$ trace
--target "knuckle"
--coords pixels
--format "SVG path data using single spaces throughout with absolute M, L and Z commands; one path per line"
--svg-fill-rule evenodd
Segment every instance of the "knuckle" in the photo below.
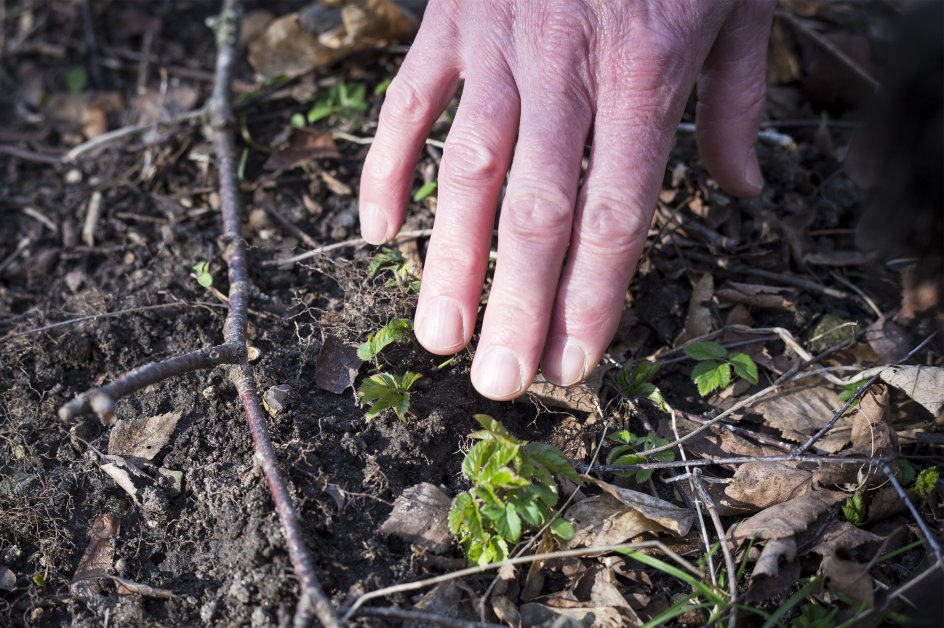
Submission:
M 430 116 L 430 112 L 435 108 L 431 94 L 417 86 L 407 74 L 398 74 L 391 83 L 387 91 L 387 95 L 380 115 L 385 123 L 393 122 L 395 124 L 403 126 L 411 126 L 420 124 Z
M 569 196 L 561 190 L 551 187 L 539 191 L 529 190 L 518 190 L 510 192 L 506 200 L 499 227 L 512 239 L 549 243 L 558 246 L 562 240 L 567 240 L 571 230 L 573 215 L 573 202 Z
M 635 203 L 613 197 L 597 195 L 587 199 L 579 226 L 579 235 L 581 246 L 589 247 L 602 256 L 616 257 L 622 259 L 635 256 L 642 250 L 648 234 L 649 222 L 649 213 L 642 203 Z
M 442 160 L 442 170 L 440 176 L 444 185 L 452 185 L 475 184 L 493 181 L 504 175 L 502 161 L 496 152 L 480 139 L 464 138 L 454 138 L 450 137 L 447 141 Z

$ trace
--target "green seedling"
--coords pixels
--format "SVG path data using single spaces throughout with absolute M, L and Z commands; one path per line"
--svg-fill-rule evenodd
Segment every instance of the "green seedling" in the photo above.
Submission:
M 651 460 L 666 462 L 675 460 L 675 454 L 668 450 L 656 453 L 650 457 L 644 456 L 639 453 L 665 445 L 669 441 L 651 433 L 644 436 L 638 436 L 626 430 L 621 430 L 608 435 L 607 439 L 617 444 L 608 454 L 606 460 L 608 465 L 629 465 L 645 463 Z M 634 471 L 616 472 L 615 475 L 622 477 L 633 477 L 637 483 L 647 482 L 651 477 L 654 470 L 648 469 Z
M 861 388 L 865 386 L 867 382 L 866 380 L 861 380 L 842 386 L 837 396 L 839 401 L 844 403 L 855 396 Z M 860 399 L 858 399 L 850 405 L 850 409 L 856 407 L 859 403 Z
M 213 283 L 213 278 L 209 271 L 209 262 L 205 261 L 200 261 L 192 267 L 195 274 L 196 280 L 199 285 L 204 288 L 210 288 Z
M 84 91 L 88 84 L 88 74 L 84 67 L 80 66 L 74 66 L 68 70 L 66 78 L 67 87 L 70 93 L 74 94 L 78 94 Z
M 453 500 L 449 515 L 449 528 L 458 539 L 470 564 L 481 566 L 506 559 L 509 554 L 509 544 L 517 543 L 526 529 L 537 529 L 547 525 L 552 534 L 562 539 L 573 538 L 574 530 L 570 522 L 557 516 L 555 510 L 559 497 L 554 475 L 559 475 L 579 484 L 582 480 L 565 456 L 557 449 L 547 444 L 520 440 L 511 435 L 500 422 L 487 415 L 475 415 L 475 419 L 484 428 L 469 435 L 476 441 L 462 462 L 462 473 L 472 484 L 471 490 L 457 494 Z
M 427 198 L 435 192 L 437 188 L 437 182 L 433 181 L 430 181 L 423 184 L 414 194 L 413 199 L 416 202 L 420 202 Z
M 374 360 L 379 353 L 390 344 L 408 337 L 412 328 L 412 324 L 409 319 L 399 318 L 395 318 L 388 323 L 374 334 L 369 334 L 367 341 L 359 346 L 357 350 L 357 354 L 360 359 L 364 361 Z
M 379 373 L 371 376 L 364 380 L 358 390 L 361 401 L 369 406 L 366 419 L 371 420 L 388 408 L 393 410 L 399 420 L 404 421 L 410 406 L 410 396 L 409 389 L 422 375 L 408 371 L 399 377 L 388 373 Z
M 842 510 L 843 514 L 847 521 L 857 526 L 861 526 L 866 521 L 867 511 L 862 492 L 857 491 L 843 503 Z
M 313 124 L 321 120 L 331 117 L 336 117 L 348 120 L 355 120 L 369 108 L 369 104 L 366 100 L 366 85 L 362 83 L 349 83 L 339 82 L 332 85 L 329 90 L 318 97 L 313 105 L 305 115 L 304 120 L 308 124 Z M 293 116 L 291 121 L 293 125 L 298 126 L 299 119 Z
M 383 247 L 374 256 L 368 266 L 368 275 L 372 277 L 385 273 L 392 275 L 391 279 L 385 283 L 385 287 L 398 286 L 405 290 L 418 293 L 421 282 L 412 275 L 408 261 L 400 250 L 388 247 Z
M 666 402 L 660 389 L 651 383 L 660 369 L 660 365 L 647 361 L 642 361 L 633 366 L 632 362 L 627 362 L 617 376 L 617 385 L 621 394 L 628 398 L 644 398 L 650 400 L 666 413 L 670 412 L 670 408 Z
M 383 80 L 375 86 L 375 88 L 373 92 L 375 96 L 384 95 L 387 91 L 392 81 L 391 77 Z
M 933 492 L 940 477 L 939 470 L 935 467 L 930 467 L 921 471 L 916 478 L 914 486 L 915 493 L 923 500 L 927 500 Z
M 737 377 L 754 384 L 758 384 L 758 373 L 756 364 L 747 354 L 741 353 L 730 354 L 722 345 L 709 341 L 696 341 L 686 345 L 684 350 L 686 355 L 697 362 L 691 373 L 691 377 L 696 384 L 700 395 L 704 397 L 717 390 L 726 388 L 732 381 L 732 369 Z

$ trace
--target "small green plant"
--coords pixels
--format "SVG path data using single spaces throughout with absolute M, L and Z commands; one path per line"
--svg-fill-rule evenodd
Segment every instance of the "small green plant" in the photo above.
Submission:
M 367 419 L 372 419 L 388 408 L 393 410 L 399 420 L 404 421 L 410 406 L 410 388 L 422 375 L 408 371 L 400 376 L 387 373 L 378 373 L 365 379 L 358 389 L 358 393 L 363 403 L 368 404 Z
M 413 325 L 409 319 L 401 318 L 395 318 L 388 323 L 374 334 L 368 334 L 368 340 L 359 346 L 357 350 L 357 354 L 360 359 L 364 361 L 374 360 L 379 353 L 390 344 L 408 337 Z
M 392 78 L 386 78 L 377 84 L 373 92 L 377 96 L 384 95 L 388 89 L 392 81 Z
M 710 341 L 695 341 L 685 346 L 684 350 L 686 355 L 697 362 L 691 373 L 691 377 L 696 384 L 700 395 L 704 397 L 717 390 L 726 388 L 731 382 L 732 376 L 732 367 L 736 376 L 753 384 L 758 384 L 758 374 L 757 367 L 752 358 L 746 354 L 740 353 L 729 354 L 727 350 L 720 344 Z
M 539 528 L 549 523 L 550 532 L 562 539 L 572 538 L 574 531 L 570 522 L 557 516 L 554 511 L 559 497 L 554 475 L 559 475 L 579 484 L 581 479 L 564 455 L 554 447 L 543 443 L 523 441 L 512 436 L 501 423 L 486 415 L 476 415 L 475 419 L 484 428 L 469 435 L 476 441 L 463 460 L 462 473 L 472 484 L 471 490 L 455 495 L 449 514 L 449 528 L 458 539 L 470 564 L 483 565 L 506 559 L 509 555 L 508 544 L 518 542 L 525 528 Z
M 192 267 L 198 284 L 204 288 L 210 288 L 213 283 L 213 278 L 209 271 L 209 262 L 205 261 L 200 261 Z
M 842 386 L 837 396 L 840 402 L 845 402 L 854 397 L 862 387 L 866 386 L 867 380 L 861 380 Z M 850 405 L 850 409 L 855 407 L 860 403 L 858 399 Z
M 300 114 L 292 115 L 291 124 L 297 127 L 315 123 L 326 118 L 334 116 L 348 120 L 354 120 L 370 108 L 366 98 L 367 91 L 365 83 L 349 83 L 339 82 L 332 85 L 326 92 L 321 94 L 303 118 Z
M 435 192 L 438 186 L 437 182 L 433 181 L 430 181 L 423 184 L 414 194 L 413 199 L 416 202 L 421 202 Z
M 74 94 L 78 94 L 84 91 L 88 84 L 88 74 L 85 68 L 81 66 L 72 66 L 68 72 L 66 78 L 67 87 L 70 93 Z
M 661 367 L 657 364 L 646 361 L 642 361 L 633 366 L 633 362 L 627 362 L 617 376 L 617 385 L 621 394 L 628 398 L 637 398 L 641 397 L 650 400 L 666 413 L 670 412 L 670 408 L 666 402 L 660 389 L 651 383 Z
M 418 294 L 421 282 L 412 275 L 408 261 L 400 250 L 388 247 L 383 247 L 373 257 L 368 266 L 368 275 L 373 277 L 383 273 L 390 273 L 393 277 L 385 283 L 386 287 L 397 286 Z
M 844 502 L 842 508 L 843 514 L 847 521 L 854 525 L 859 526 L 865 523 L 867 515 L 867 508 L 861 491 L 856 491 L 853 495 Z
M 32 581 L 36 586 L 41 588 L 45 588 L 47 580 L 47 575 L 45 571 L 40 571 L 35 573 L 32 577 Z
M 607 439 L 617 444 L 608 454 L 606 460 L 608 465 L 629 465 L 645 463 L 650 459 L 639 453 L 665 445 L 669 441 L 651 433 L 644 436 L 638 436 L 627 430 L 621 430 L 608 435 Z M 633 471 L 616 472 L 616 476 L 625 477 L 633 476 L 636 482 L 640 483 L 648 481 L 654 472 L 650 469 Z M 676 460 L 673 451 L 666 450 L 650 456 L 652 460 L 665 462 Z
M 933 492 L 940 477 L 939 470 L 935 467 L 930 467 L 921 471 L 918 475 L 915 481 L 914 486 L 915 493 L 923 500 L 927 500 Z

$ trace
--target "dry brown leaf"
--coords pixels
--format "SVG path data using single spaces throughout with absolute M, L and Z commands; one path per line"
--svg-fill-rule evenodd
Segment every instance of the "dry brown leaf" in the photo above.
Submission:
M 454 581 L 447 581 L 438 584 L 420 598 L 414 605 L 416 609 L 434 613 L 447 617 L 458 617 L 458 609 L 462 593 Z
M 137 505 L 138 503 L 138 490 L 134 483 L 128 470 L 115 463 L 107 463 L 101 465 L 101 469 L 114 480 L 116 484 L 128 494 Z
M 599 393 L 603 380 L 603 375 L 606 369 L 598 366 L 587 379 L 571 386 L 560 386 L 547 381 L 542 374 L 538 374 L 526 392 L 546 406 L 574 411 L 591 413 L 596 411 L 600 406 Z
M 791 537 L 784 539 L 777 539 L 769 541 L 765 544 L 752 573 L 748 593 L 751 600 L 758 602 L 769 599 L 773 595 L 788 589 L 800 577 L 800 564 L 797 558 L 797 547 L 795 539 Z
M 821 539 L 811 551 L 824 557 L 832 555 L 838 548 L 854 549 L 862 545 L 880 542 L 885 538 L 858 527 L 846 521 L 835 520 L 829 524 L 823 534 Z
M 759 414 L 767 425 L 780 430 L 783 438 L 801 444 L 818 431 L 834 414 L 842 406 L 833 387 L 822 385 L 811 386 L 800 384 L 771 395 L 753 406 L 749 413 Z M 848 444 L 851 436 L 852 419 L 847 415 L 840 418 L 832 430 L 815 443 L 814 448 L 827 453 L 835 453 Z
M 533 603 L 523 604 L 520 610 L 521 626 L 566 626 L 570 628 L 619 628 L 626 625 L 624 620 L 619 611 L 613 608 L 589 608 L 585 607 L 571 608 L 558 608 L 543 604 Z
M 711 332 L 713 327 L 713 319 L 711 309 L 711 302 L 714 295 L 714 278 L 710 272 L 700 277 L 693 288 L 689 303 L 688 313 L 683 330 L 676 340 L 676 345 L 681 344 L 698 337 L 704 336 Z
M 284 75 L 293 76 L 305 73 L 315 68 L 331 64 L 357 51 L 408 40 L 416 31 L 419 22 L 412 14 L 399 8 L 390 0 L 367 0 L 361 3 L 348 2 L 340 9 L 314 3 L 300 13 L 294 13 L 277 18 L 270 23 L 262 34 L 255 37 L 249 44 L 249 61 L 257 73 L 268 76 Z
M 944 407 L 944 367 L 910 366 L 892 366 L 883 370 L 880 376 L 882 380 L 900 390 L 916 402 L 926 408 L 940 423 L 944 418 L 942 411 Z
M 87 599 L 102 592 L 97 578 L 107 576 L 111 569 L 115 551 L 114 542 L 119 530 L 119 520 L 116 515 L 109 513 L 103 513 L 96 517 L 91 523 L 89 531 L 89 543 L 75 570 L 71 583 L 71 592 L 77 597 Z
M 668 532 L 678 536 L 685 536 L 694 522 L 694 513 L 689 509 L 680 507 L 647 494 L 614 486 L 593 478 L 587 478 L 604 490 L 605 494 L 590 497 L 571 506 L 565 514 L 573 521 L 576 532 L 573 538 L 564 545 L 569 548 L 620 543 L 647 532 L 656 534 Z
M 287 170 L 302 165 L 307 164 L 316 159 L 340 159 L 340 154 L 337 148 L 331 131 L 321 131 L 305 128 L 293 128 L 289 136 L 287 145 L 280 148 L 270 156 L 264 164 L 264 168 L 268 170 Z
M 835 504 L 845 499 L 845 495 L 838 492 L 821 490 L 808 492 L 796 498 L 770 507 L 733 525 L 728 532 L 728 536 L 736 542 L 753 538 L 770 540 L 790 538 L 805 530 Z
M 357 355 L 357 347 L 346 344 L 335 336 L 328 335 L 325 339 L 319 353 L 315 376 L 316 384 L 322 389 L 336 394 L 340 394 L 353 385 L 362 362 Z
M 388 518 L 378 531 L 382 534 L 396 536 L 431 552 L 441 554 L 450 548 L 452 538 L 448 526 L 448 513 L 451 506 L 451 499 L 441 489 L 429 483 L 421 483 L 405 489 L 395 501 L 393 508 Z
M 739 505 L 748 504 L 758 509 L 762 509 L 779 504 L 800 496 L 812 489 L 812 472 L 800 469 L 793 465 L 782 463 L 758 463 L 746 463 L 739 466 L 731 483 L 726 486 L 724 492 L 727 497 L 737 501 Z
M 164 414 L 141 419 L 127 420 L 118 420 L 114 425 L 109 438 L 108 449 L 108 454 L 122 457 L 139 467 L 144 461 L 151 461 L 168 442 L 182 415 L 180 412 L 169 412 Z
M 783 539 L 775 539 L 767 542 L 764 547 L 752 572 L 752 577 L 762 576 L 775 576 L 779 574 L 781 563 L 791 561 L 795 559 L 797 554 L 797 549 L 795 539 L 791 537 Z
M 157 599 L 171 599 L 176 597 L 172 591 L 165 589 L 155 587 L 116 576 L 109 576 L 115 584 L 118 595 L 137 595 L 148 598 Z
M 730 304 L 740 304 L 762 308 L 775 309 L 792 312 L 796 312 L 796 303 L 794 299 L 797 291 L 791 288 L 744 283 L 729 281 L 719 288 L 715 294 L 720 301 Z
M 826 587 L 831 593 L 849 598 L 869 609 L 873 608 L 874 582 L 868 571 L 868 566 L 854 561 L 848 551 L 842 548 L 837 548 L 831 555 L 824 558 L 821 567 L 826 583 Z

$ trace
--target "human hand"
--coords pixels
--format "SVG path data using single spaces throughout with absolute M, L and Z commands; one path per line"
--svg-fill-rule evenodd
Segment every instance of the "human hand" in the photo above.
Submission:
M 464 79 L 461 103 L 447 139 L 439 173 L 437 213 L 427 255 L 415 324 L 417 339 L 434 354 L 453 354 L 467 345 L 472 336 L 485 275 L 497 201 L 507 172 L 508 178 L 498 228 L 498 260 L 471 375 L 475 388 L 488 398 L 503 400 L 520 396 L 531 382 L 540 364 L 547 379 L 566 386 L 590 374 L 615 333 L 629 281 L 642 251 L 675 131 L 692 88 L 697 83 L 696 139 L 704 162 L 716 180 L 733 195 L 758 195 L 763 183 L 753 147 L 765 99 L 765 57 L 774 0 L 517 0 L 431 0 L 415 42 L 388 90 L 373 143 L 365 162 L 360 185 L 360 212 L 363 238 L 375 244 L 392 240 L 402 224 L 414 176 L 415 163 L 430 128 Z M 581 162 L 586 144 L 591 143 L 589 165 L 581 185 Z

